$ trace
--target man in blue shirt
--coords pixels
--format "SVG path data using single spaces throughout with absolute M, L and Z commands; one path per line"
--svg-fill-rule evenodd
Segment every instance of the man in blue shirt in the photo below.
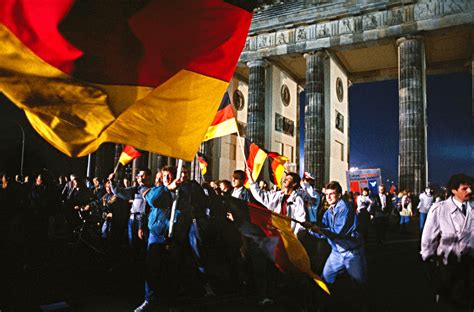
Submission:
M 354 211 L 342 196 L 342 188 L 338 182 L 332 181 L 325 186 L 327 200 L 329 207 L 323 216 L 322 221 L 323 227 L 319 227 L 308 222 L 305 223 L 305 227 L 310 229 L 309 233 L 317 237 L 325 238 L 328 242 L 332 249 L 331 253 L 326 261 L 322 275 L 325 281 L 329 284 L 333 284 L 337 276 L 346 271 L 365 294 L 367 289 L 367 268 L 363 240 L 357 230 L 357 218 Z

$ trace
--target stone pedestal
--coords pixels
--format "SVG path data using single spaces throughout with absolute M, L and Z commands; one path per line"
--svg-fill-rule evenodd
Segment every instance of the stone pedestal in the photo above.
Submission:
M 316 187 L 322 187 L 324 182 L 325 164 L 325 109 L 324 86 L 324 60 L 326 56 L 324 52 L 317 52 L 315 53 L 305 54 L 306 62 L 306 79 L 305 92 L 306 96 L 305 103 L 305 114 L 304 121 L 305 127 L 304 150 L 304 170 L 316 176 Z
M 427 181 L 426 122 L 426 111 L 425 58 L 423 41 L 421 37 L 417 36 L 415 37 L 405 37 L 397 40 L 399 59 L 399 130 L 400 134 L 399 149 L 399 186 L 400 190 L 406 189 L 418 194 L 425 188 Z
M 264 148 L 265 136 L 265 72 L 266 62 L 263 60 L 249 61 L 247 65 L 250 71 L 249 78 L 248 108 L 247 123 L 247 129 L 246 136 L 253 142 Z

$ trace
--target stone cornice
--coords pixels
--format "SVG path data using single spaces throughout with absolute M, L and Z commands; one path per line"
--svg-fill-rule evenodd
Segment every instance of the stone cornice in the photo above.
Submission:
M 419 32 L 461 25 L 472 25 L 474 21 L 474 2 L 467 0 L 425 0 L 414 4 L 406 5 L 355 16 L 346 16 L 338 19 L 301 26 L 297 26 L 248 36 L 240 61 L 246 62 L 251 60 L 268 56 L 310 52 L 318 49 L 377 40 L 390 37 L 398 37 Z

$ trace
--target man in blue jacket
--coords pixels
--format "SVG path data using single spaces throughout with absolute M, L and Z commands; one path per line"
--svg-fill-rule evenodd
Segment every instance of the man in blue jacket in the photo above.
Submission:
M 333 284 L 337 276 L 345 271 L 355 282 L 366 296 L 368 278 L 367 277 L 367 268 L 363 240 L 357 230 L 357 218 L 354 211 L 346 201 L 342 197 L 342 188 L 338 182 L 332 181 L 325 186 L 327 200 L 329 207 L 323 216 L 322 221 L 323 227 L 319 227 L 308 222 L 305 223 L 305 227 L 309 229 L 310 234 L 327 240 L 332 249 L 331 253 L 326 261 L 322 275 L 325 281 L 329 284 Z
M 148 217 L 148 226 L 149 232 L 147 248 L 147 261 L 148 267 L 147 278 L 145 281 L 145 299 L 143 303 L 133 311 L 138 312 L 142 312 L 152 310 L 157 307 L 157 292 L 162 300 L 168 300 L 171 305 L 175 304 L 174 300 L 175 298 L 173 293 L 176 289 L 173 277 L 176 269 L 173 265 L 172 253 L 170 253 L 170 249 L 167 238 L 170 222 L 172 199 L 170 192 L 166 186 L 158 186 L 147 190 L 143 194 L 144 198 L 150 207 L 150 211 Z M 178 210 L 175 215 L 180 215 Z

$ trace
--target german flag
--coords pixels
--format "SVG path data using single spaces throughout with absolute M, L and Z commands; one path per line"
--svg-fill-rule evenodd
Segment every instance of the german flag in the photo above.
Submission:
M 70 156 L 84 156 L 94 151 L 104 142 L 129 144 L 141 149 L 190 161 L 193 159 L 217 109 L 217 104 L 226 90 L 245 42 L 251 19 L 251 7 L 255 1 L 232 1 L 250 6 L 244 9 L 223 0 L 173 0 L 99 0 L 0 0 L 0 91 L 25 112 L 28 119 L 37 132 L 59 150 Z
M 220 137 L 234 133 L 238 132 L 236 117 L 229 97 L 228 92 L 225 92 L 214 120 L 209 127 L 203 141 L 207 141 L 211 139 Z
M 256 182 L 263 167 L 267 157 L 267 152 L 261 148 L 256 144 L 252 142 L 246 138 L 245 143 L 244 150 L 246 158 L 246 163 L 248 167 L 252 173 L 252 179 Z M 249 178 L 245 183 L 245 187 L 250 188 Z
M 141 156 L 141 155 L 142 154 L 131 146 L 128 145 L 124 146 L 123 150 L 119 158 L 118 162 L 122 164 L 124 166 L 131 162 L 132 160 L 137 158 Z
M 291 228 L 291 219 L 278 213 L 275 213 L 260 205 L 249 203 L 236 199 L 228 199 L 227 204 L 233 215 L 240 232 L 245 236 L 254 241 L 259 248 L 275 265 L 281 272 L 301 272 L 306 274 L 313 279 L 316 284 L 329 294 L 329 290 L 327 286 L 320 277 L 311 270 L 309 257 L 305 249 L 293 232 Z
M 269 163 L 268 161 L 269 167 L 269 173 L 273 183 L 279 187 L 281 190 L 282 184 L 281 186 L 282 179 L 286 171 L 284 164 L 288 161 L 287 157 L 275 152 L 269 152 L 268 155 Z
M 206 158 L 205 155 L 199 152 L 198 151 L 197 158 L 198 162 L 200 167 L 202 176 L 204 176 L 207 172 L 208 163 Z

